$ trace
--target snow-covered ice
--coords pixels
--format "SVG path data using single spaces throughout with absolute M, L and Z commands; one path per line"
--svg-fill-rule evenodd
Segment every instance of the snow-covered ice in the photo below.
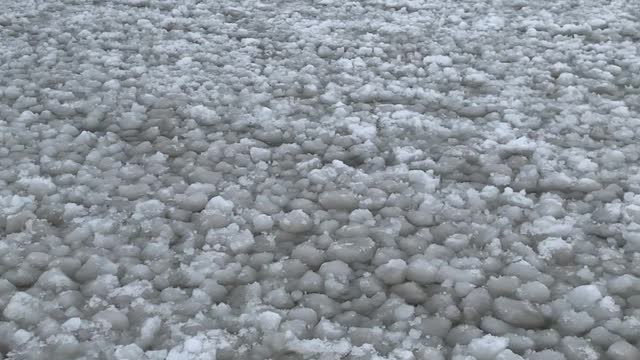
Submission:
M 0 15 L 0 359 L 228 360 L 232 359 L 481 360 L 640 360 L 640 35 L 640 10 L 634 1 L 467 0 L 261 1 L 199 0 L 35 1 L 2 0 Z

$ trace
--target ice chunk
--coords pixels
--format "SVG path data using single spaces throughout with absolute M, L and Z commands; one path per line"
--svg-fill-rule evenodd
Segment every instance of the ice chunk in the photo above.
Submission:
M 311 218 L 302 210 L 296 209 L 284 215 L 280 220 L 279 225 L 281 229 L 287 232 L 296 233 L 300 233 L 308 231 L 313 228 L 313 222 Z
M 434 175 L 433 170 L 430 170 L 427 172 L 420 170 L 411 170 L 408 174 L 408 179 L 414 186 L 418 191 L 429 193 L 434 193 L 440 185 L 440 178 Z
M 341 260 L 348 264 L 359 263 L 368 263 L 373 257 L 376 249 L 375 242 L 371 239 L 367 237 L 360 237 L 358 238 L 344 238 L 330 244 L 329 248 L 327 250 L 327 254 L 329 258 Z
M 519 287 L 516 293 L 518 297 L 522 300 L 526 300 L 531 302 L 542 303 L 549 301 L 551 295 L 550 291 L 547 286 L 542 283 L 538 281 L 534 281 L 523 284 L 520 288 Z
M 55 268 L 46 271 L 40 275 L 36 285 L 43 289 L 58 292 L 65 290 L 76 289 L 78 285 L 72 280 L 63 272 L 59 268 Z
M 468 247 L 469 245 L 469 238 L 467 235 L 463 234 L 455 234 L 451 236 L 450 236 L 444 241 L 443 245 L 455 251 L 460 251 Z
M 551 216 L 542 216 L 534 221 L 526 227 L 527 232 L 534 235 L 545 235 L 552 236 L 557 238 L 566 236 L 570 234 L 573 229 L 574 224 L 575 220 L 570 218 L 565 218 L 562 220 L 558 220 Z
M 50 178 L 38 177 L 25 177 L 18 180 L 18 183 L 26 189 L 28 194 L 32 195 L 38 198 L 41 198 L 46 195 L 51 195 L 56 191 L 57 187 Z
M 573 289 L 567 294 L 567 298 L 570 303 L 578 310 L 583 310 L 587 308 L 596 304 L 603 297 L 600 291 L 597 286 L 593 285 L 583 285 L 577 287 Z
M 534 153 L 537 147 L 536 142 L 526 137 L 522 137 L 509 141 L 506 145 L 501 145 L 499 149 L 500 153 L 504 156 L 521 155 L 528 156 Z
M 326 359 L 343 358 L 351 351 L 351 345 L 348 340 L 344 339 L 333 341 L 317 339 L 310 339 L 300 340 L 296 339 L 288 342 L 288 348 L 300 354 L 304 354 L 312 358 L 316 357 L 320 359 L 326 358 L 314 354 L 335 354 L 335 356 L 327 356 Z
M 144 359 L 145 357 L 144 351 L 136 344 L 131 344 L 124 346 L 118 346 L 114 352 L 115 358 L 117 360 L 133 360 Z
M 318 266 L 322 264 L 325 260 L 325 251 L 317 248 L 312 244 L 308 243 L 302 243 L 294 248 L 291 254 L 292 258 L 301 260 L 304 263 L 311 266 Z
M 43 320 L 44 312 L 38 299 L 25 292 L 16 292 L 11 298 L 3 312 L 3 316 L 9 320 L 28 325 L 33 325 Z
M 632 345 L 626 341 L 620 340 L 609 347 L 606 353 L 609 359 L 614 360 L 635 360 L 640 359 L 640 351 L 637 347 Z
M 495 297 L 502 296 L 513 296 L 521 285 L 520 281 L 517 277 L 513 276 L 501 276 L 499 277 L 492 277 L 488 280 L 487 284 L 487 288 L 491 294 Z
M 276 308 L 281 309 L 291 308 L 293 306 L 293 302 L 291 299 L 291 295 L 283 289 L 281 288 L 272 290 L 266 294 L 263 298 L 264 302 L 268 303 Z
M 555 257 L 556 258 L 561 257 L 559 258 L 567 257 L 572 255 L 573 246 L 561 238 L 557 237 L 550 237 L 538 243 L 538 254 L 544 259 L 549 260 Z
M 149 219 L 153 218 L 158 217 L 164 214 L 166 208 L 164 204 L 158 200 L 154 199 L 144 201 L 136 204 L 134 218 L 141 219 Z
M 495 360 L 524 360 L 524 358 L 510 350 L 511 349 L 506 349 L 499 354 L 498 354 Z
M 417 257 L 412 259 L 409 263 L 407 270 L 407 279 L 411 280 L 424 285 L 438 282 L 438 267 L 431 261 L 422 257 Z
M 330 317 L 334 316 L 339 313 L 340 309 L 340 304 L 324 294 L 308 294 L 303 297 L 303 302 L 304 306 L 312 309 L 321 317 Z
M 474 339 L 469 343 L 468 348 L 469 353 L 474 356 L 478 360 L 495 360 L 498 354 L 499 354 L 508 347 L 509 343 L 509 339 L 503 337 L 499 337 L 491 335 L 486 335 L 482 337 Z
M 150 346 L 160 330 L 162 323 L 161 318 L 157 316 L 145 319 L 140 328 L 139 342 L 142 346 L 147 347 L 145 346 Z
M 314 337 L 324 339 L 335 340 L 343 338 L 346 334 L 345 329 L 339 324 L 323 318 L 316 325 L 313 332 Z
M 459 269 L 455 267 L 448 265 L 444 265 L 439 268 L 438 274 L 440 282 L 441 281 L 463 282 L 478 285 L 484 283 L 485 279 L 483 272 L 479 269 Z
M 202 341 L 199 339 L 195 337 L 191 337 L 184 342 L 183 347 L 186 352 L 196 354 L 202 352 L 203 346 Z
M 625 274 L 614 278 L 608 281 L 607 285 L 608 291 L 612 294 L 616 295 L 627 296 L 631 295 L 634 291 L 638 291 L 640 288 L 640 279 L 633 275 L 629 274 Z
M 322 276 L 310 270 L 309 269 L 298 281 L 298 286 L 300 290 L 307 292 L 318 292 L 322 291 L 323 287 L 323 280 Z
M 422 304 L 427 298 L 427 293 L 423 289 L 423 287 L 414 282 L 407 282 L 398 284 L 391 287 L 391 291 L 405 300 L 408 304 Z
M 131 112 L 126 112 L 121 114 L 117 120 L 120 127 L 124 130 L 130 130 L 137 129 L 143 126 L 147 117 L 142 114 Z
M 504 297 L 499 297 L 494 301 L 493 308 L 494 314 L 500 319 L 510 324 L 515 326 L 529 329 L 542 327 L 546 322 L 543 314 L 532 305 L 523 301 L 514 300 Z
M 477 314 L 483 314 L 491 309 L 492 302 L 493 300 L 487 289 L 483 288 L 475 288 L 468 293 L 463 299 L 461 303 L 463 310 L 467 311 L 468 308 Z
M 241 253 L 246 252 L 252 248 L 255 243 L 254 236 L 250 231 L 245 229 L 227 238 L 227 246 L 235 253 Z
M 271 160 L 271 150 L 267 148 L 252 147 L 249 151 L 251 159 L 255 162 L 265 161 L 266 162 Z
M 526 197 L 526 193 L 523 189 L 519 192 L 515 192 L 510 188 L 507 187 L 501 196 L 508 204 L 519 207 L 524 208 L 529 208 L 533 207 L 534 203 L 530 198 Z
M 196 193 L 185 195 L 180 199 L 178 204 L 182 209 L 194 212 L 198 212 L 204 209 L 207 204 L 209 200 L 208 196 L 205 193 L 197 192 Z
M 261 329 L 266 332 L 269 331 L 274 331 L 278 330 L 278 325 L 279 327 L 282 320 L 282 318 L 279 314 L 272 311 L 265 311 L 258 316 L 258 321 Z
M 375 125 L 362 122 L 359 123 L 353 123 L 348 126 L 353 136 L 357 137 L 363 140 L 374 140 L 377 134 L 377 130 Z
M 375 271 L 376 276 L 388 285 L 398 284 L 404 282 L 406 277 L 407 269 L 407 265 L 405 261 L 401 259 L 391 259 L 386 263 L 378 267 Z
M 348 264 L 344 262 L 339 260 L 334 260 L 336 261 L 331 261 L 323 263 L 319 268 L 318 273 L 325 277 L 334 277 L 342 279 L 347 279 L 351 276 L 352 272 Z
M 443 338 L 448 334 L 452 326 L 451 320 L 441 316 L 430 317 L 422 318 L 422 330 L 423 334 Z
M 251 219 L 253 220 L 254 230 L 258 232 L 264 232 L 269 230 L 273 227 L 274 223 L 274 222 L 270 215 L 260 214 Z
M 28 221 L 35 218 L 35 215 L 30 211 L 22 211 L 16 214 L 8 215 L 6 218 L 6 222 L 5 227 L 6 233 L 14 233 L 22 231 L 25 227 Z
M 14 333 L 13 338 L 14 344 L 19 346 L 22 345 L 26 343 L 33 337 L 33 333 L 30 332 L 23 329 L 19 329 Z
M 221 121 L 220 117 L 215 110 L 207 108 L 203 105 L 198 105 L 190 107 L 187 111 L 188 115 L 201 125 L 213 125 Z
M 565 356 L 561 353 L 557 351 L 546 349 L 548 350 L 544 350 L 537 352 L 533 352 L 528 355 L 527 360 L 567 360 Z
M 445 339 L 447 345 L 452 346 L 452 347 L 459 344 L 462 345 L 467 345 L 474 339 L 482 337 L 484 332 L 475 326 L 466 324 L 462 324 L 453 328 L 448 334 Z
M 575 312 L 574 310 L 569 310 L 561 313 L 558 321 L 559 329 L 564 332 L 568 334 L 575 335 L 580 335 L 588 331 L 594 327 L 595 321 L 588 313 L 583 311 L 579 312 Z
M 129 321 L 126 315 L 119 310 L 115 308 L 110 308 L 101 311 L 95 314 L 92 318 L 92 320 L 98 322 L 106 324 L 113 330 L 124 330 L 128 329 L 129 325 Z
M 234 207 L 234 203 L 220 196 L 215 196 L 209 200 L 205 208 L 207 210 L 216 210 L 224 214 L 228 214 L 232 212 Z
M 419 160 L 424 158 L 424 151 L 423 151 L 412 146 L 403 146 L 399 147 L 393 148 L 393 152 L 397 161 L 404 164 Z
M 443 55 L 430 55 L 432 56 L 427 56 L 423 58 L 423 64 L 436 64 L 440 66 L 447 67 L 452 65 L 453 63 L 451 58 L 447 56 Z
M 442 353 L 441 349 L 439 349 L 432 347 L 425 347 L 427 348 L 423 348 L 416 351 L 416 360 L 445 360 L 445 356 Z
M 358 206 L 358 199 L 356 195 L 352 192 L 348 190 L 336 190 L 334 191 L 328 191 L 321 194 L 318 199 L 321 205 L 326 209 L 351 210 L 355 210 Z
M 567 360 L 598 360 L 602 358 L 602 357 L 598 350 L 593 346 L 589 340 L 583 338 L 568 336 L 561 339 L 560 349 L 564 354 Z

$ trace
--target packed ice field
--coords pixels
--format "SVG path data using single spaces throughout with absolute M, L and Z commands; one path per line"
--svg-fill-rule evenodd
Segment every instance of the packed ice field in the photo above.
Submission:
M 633 1 L 562 0 L 374 0 L 352 1 L 322 0 L 192 0 L 36 1 L 0 0 L 0 359 L 25 360 L 268 360 L 640 360 L 640 5 Z

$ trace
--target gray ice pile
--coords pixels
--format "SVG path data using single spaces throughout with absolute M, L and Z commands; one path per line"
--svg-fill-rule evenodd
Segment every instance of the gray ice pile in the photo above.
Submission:
M 640 360 L 640 8 L 634 1 L 574 0 L 362 0 L 202 0 L 27 1 L 0 0 L 0 359 L 207 360 L 317 359 L 322 360 Z

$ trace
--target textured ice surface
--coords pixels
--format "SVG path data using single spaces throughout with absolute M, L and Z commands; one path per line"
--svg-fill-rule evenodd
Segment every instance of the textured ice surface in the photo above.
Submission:
M 640 64 L 640 13 L 634 1 L 414 0 L 314 1 L 198 1 L 194 0 L 30 1 L 3 0 L 0 13 L 0 359 L 260 360 L 265 359 L 454 360 L 640 360 Z

